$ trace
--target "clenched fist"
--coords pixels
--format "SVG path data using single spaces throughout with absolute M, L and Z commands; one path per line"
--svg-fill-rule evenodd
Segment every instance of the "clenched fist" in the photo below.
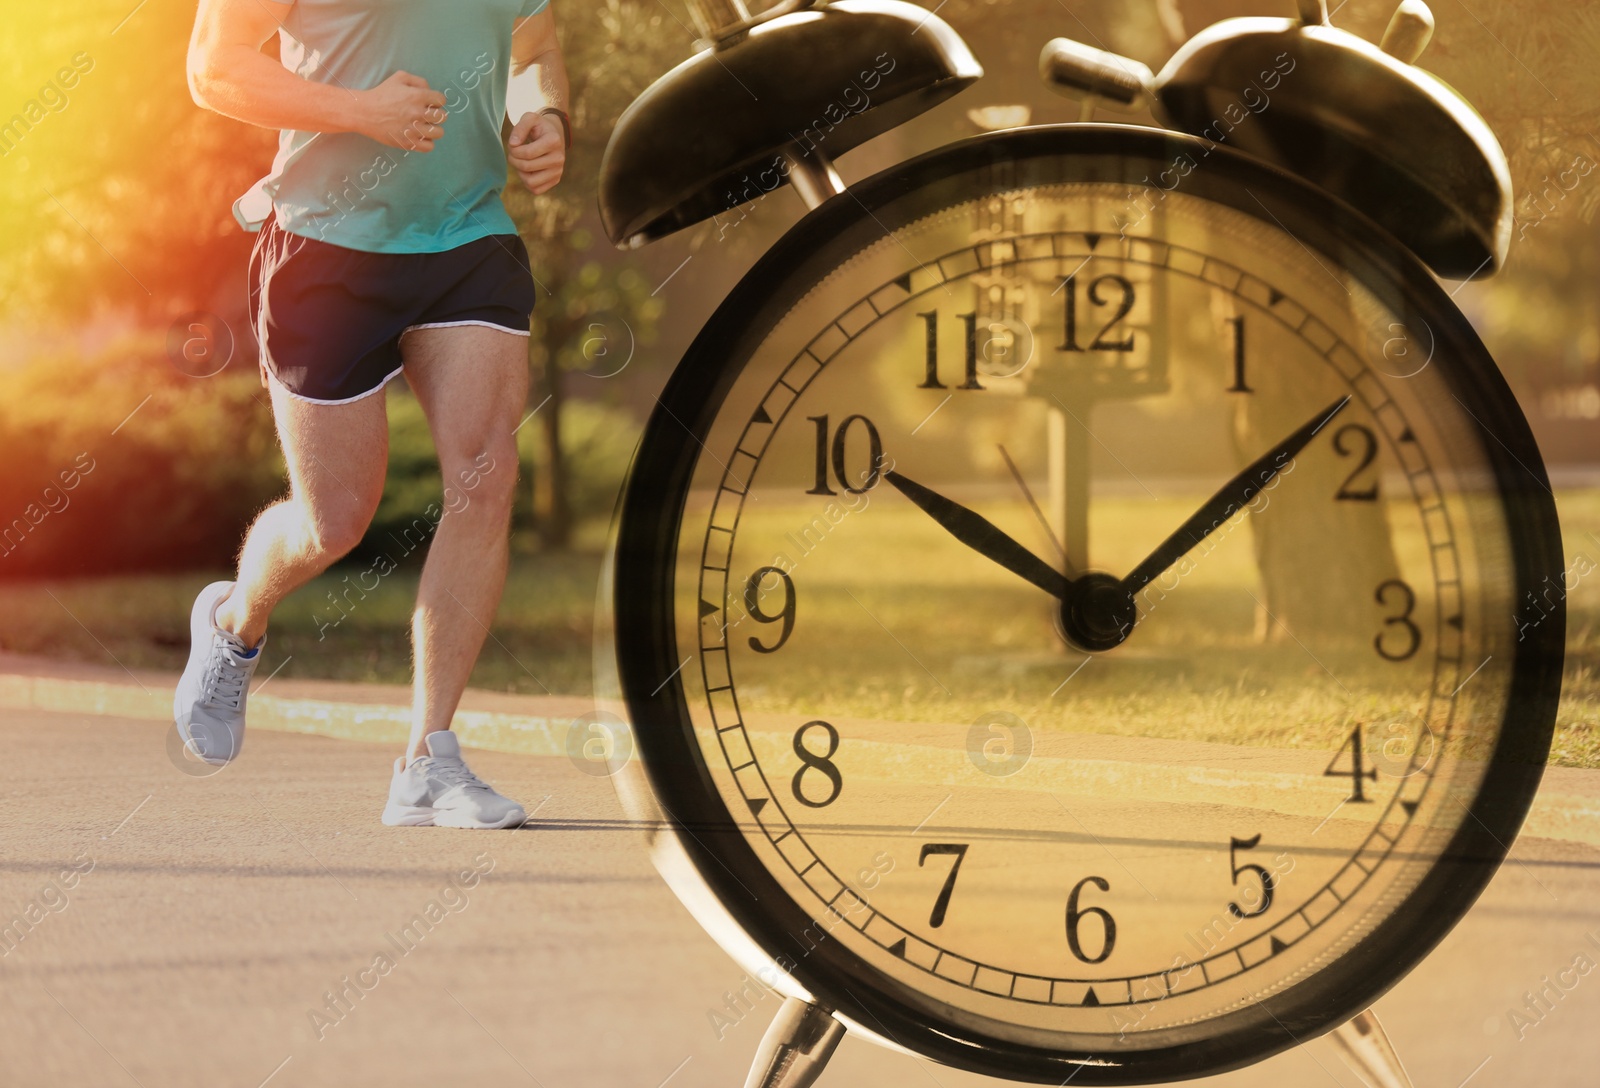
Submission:
M 548 114 L 531 112 L 523 115 L 512 130 L 509 139 L 509 161 L 526 188 L 535 194 L 543 194 L 552 188 L 561 178 L 566 157 L 564 128 L 560 120 Z
M 358 93 L 359 118 L 354 130 L 382 143 L 408 151 L 429 152 L 443 133 L 442 126 L 448 115 L 444 93 L 431 89 L 424 78 L 398 70 L 376 87 Z

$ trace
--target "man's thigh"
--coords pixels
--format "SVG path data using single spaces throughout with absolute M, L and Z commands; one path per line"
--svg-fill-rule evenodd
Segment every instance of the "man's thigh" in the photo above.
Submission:
M 388 430 L 384 392 L 381 388 L 358 400 L 339 404 L 312 403 L 289 392 L 274 379 L 269 382 L 277 430 L 293 493 L 307 507 L 320 528 L 332 537 L 359 536 L 375 511 L 382 494 L 388 455 Z
M 516 465 L 515 432 L 525 413 L 528 387 L 527 336 L 479 325 L 411 329 L 400 339 L 405 377 L 424 410 L 449 485 L 462 470 L 495 471 L 514 479 Z

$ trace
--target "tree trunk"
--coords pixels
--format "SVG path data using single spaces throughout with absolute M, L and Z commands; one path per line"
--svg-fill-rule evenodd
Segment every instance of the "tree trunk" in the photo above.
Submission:
M 1372 595 L 1382 583 L 1398 575 L 1378 469 L 1385 459 L 1381 456 L 1362 473 L 1351 474 L 1361 463 L 1364 445 L 1358 433 L 1345 435 L 1342 455 L 1335 441 L 1342 429 L 1361 423 L 1364 410 L 1353 404 L 1328 424 L 1328 429 L 1294 459 L 1292 470 L 1280 474 L 1274 487 L 1264 493 L 1268 505 L 1247 517 L 1265 593 L 1257 617 L 1257 636 L 1268 641 L 1306 640 L 1312 635 L 1369 640 L 1375 632 Z M 1329 406 L 1334 398 L 1324 389 L 1302 387 L 1272 389 L 1264 386 L 1239 402 L 1234 420 L 1241 465 Z M 1342 489 L 1357 495 L 1376 488 L 1376 499 L 1337 499 Z M 1352 599 L 1352 586 L 1365 587 Z
M 565 465 L 563 460 L 561 426 L 564 398 L 561 368 L 555 352 L 547 349 L 540 373 L 538 400 L 538 465 L 533 483 L 535 526 L 540 543 L 546 549 L 565 549 L 570 543 L 572 527 Z

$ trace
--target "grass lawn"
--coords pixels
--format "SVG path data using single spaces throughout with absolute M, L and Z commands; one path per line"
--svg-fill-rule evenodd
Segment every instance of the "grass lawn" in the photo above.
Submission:
M 188 612 L 200 586 L 231 574 L 219 571 L 5 584 L 0 584 L 0 649 L 106 664 L 114 660 L 127 667 L 181 671 L 189 654 Z M 355 586 L 364 566 L 338 566 L 290 596 L 274 614 L 269 634 L 269 670 L 289 660 L 281 676 L 383 683 L 410 683 L 409 621 L 421 566 L 418 552 L 363 597 Z M 513 565 L 498 616 L 472 676 L 471 686 L 494 691 L 588 693 L 591 685 L 595 587 L 601 562 L 597 552 L 519 556 Z M 329 602 L 329 595 L 349 592 L 343 614 Z
M 838 691 L 861 716 L 961 721 L 995 707 L 1045 706 L 1066 656 L 1037 641 L 1034 591 L 998 571 L 999 584 L 921 585 L 912 594 L 873 593 L 884 584 L 909 577 L 892 541 L 856 554 L 860 575 L 807 598 L 808 615 L 828 618 L 830 652 L 870 654 L 858 691 Z M 0 649 L 178 672 L 187 658 L 187 612 L 198 587 L 220 572 L 0 584 Z M 479 689 L 525 693 L 585 694 L 591 691 L 595 590 L 602 557 L 593 549 L 561 554 L 517 555 L 496 621 L 470 682 Z M 340 566 L 290 597 L 273 617 L 268 665 L 286 676 L 394 683 L 409 681 L 408 626 L 421 555 L 412 555 L 365 596 L 353 587 L 362 566 Z M 1158 640 L 1183 642 L 1197 656 L 1242 652 L 1205 644 L 1207 624 L 1239 604 L 1218 587 L 1195 581 L 1161 618 L 1166 634 L 1152 630 L 1147 663 L 1128 653 L 1128 666 L 1145 668 L 1151 681 L 1130 694 L 1127 684 L 1101 686 L 1087 670 L 1075 689 L 1074 729 L 1099 716 L 1108 723 L 1087 728 L 1229 742 L 1336 748 L 1316 731 L 1242 737 L 1217 703 L 1241 704 L 1224 693 L 1189 691 L 1183 674 L 1163 665 Z M 1566 681 L 1551 761 L 1562 766 L 1600 767 L 1600 578 L 1599 572 L 1577 582 L 1569 599 Z M 753 706 L 777 711 L 804 709 L 802 692 L 833 683 L 820 651 L 788 658 L 778 680 L 742 688 Z M 1600 566 L 1600 489 L 1559 493 L 1569 570 L 1579 556 L 1589 559 L 1579 570 Z M 959 618 L 1001 593 L 1016 594 L 1015 632 L 992 631 L 994 657 L 963 655 Z M 1283 719 L 1307 719 L 1324 678 L 1307 672 L 1273 676 L 1268 669 L 1259 678 L 1259 698 L 1283 702 Z M 1168 524 L 1182 518 L 1183 500 L 1172 500 L 1172 510 L 1131 510 L 1121 523 Z M 921 650 L 915 662 L 874 625 L 887 622 Z M 915 516 L 883 518 L 884 537 L 918 525 Z M 929 668 L 955 692 L 935 692 Z M 335 596 L 348 600 L 343 619 L 330 601 Z M 860 610 L 870 603 L 875 614 L 869 623 Z

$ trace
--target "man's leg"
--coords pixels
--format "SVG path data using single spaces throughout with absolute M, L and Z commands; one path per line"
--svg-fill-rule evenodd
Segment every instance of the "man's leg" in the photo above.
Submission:
M 273 380 L 270 385 L 277 430 L 286 461 L 290 486 L 289 496 L 263 510 L 251 526 L 241 551 L 235 588 L 216 610 L 217 626 L 236 635 L 249 647 L 257 644 L 265 632 L 271 611 L 291 592 L 308 582 L 359 543 L 381 499 L 387 464 L 388 436 L 384 394 L 381 390 L 347 404 L 318 404 L 294 397 Z
M 406 755 L 409 759 L 428 754 L 425 735 L 449 728 L 466 683 L 492 623 L 504 585 L 508 555 L 509 518 L 516 489 L 518 465 L 514 431 L 525 409 L 528 388 L 527 337 L 481 325 L 413 329 L 401 339 L 406 378 L 424 410 L 438 451 L 445 490 L 443 516 L 434 534 L 421 579 L 412 628 L 414 663 L 413 724 Z

